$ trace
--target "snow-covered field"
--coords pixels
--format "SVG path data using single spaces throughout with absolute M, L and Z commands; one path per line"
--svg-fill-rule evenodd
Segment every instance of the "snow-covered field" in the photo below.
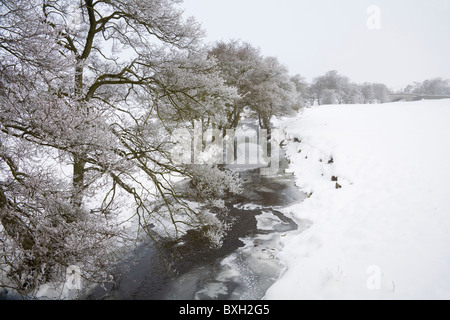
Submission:
M 306 110 L 296 118 L 284 119 L 281 123 L 286 132 L 287 152 L 299 188 L 310 195 L 309 199 L 285 210 L 296 218 L 310 220 L 313 225 L 301 233 L 291 233 L 283 239 L 284 246 L 278 257 L 287 265 L 284 274 L 267 292 L 266 299 L 450 299 L 450 100 L 440 100 L 370 105 L 319 106 Z

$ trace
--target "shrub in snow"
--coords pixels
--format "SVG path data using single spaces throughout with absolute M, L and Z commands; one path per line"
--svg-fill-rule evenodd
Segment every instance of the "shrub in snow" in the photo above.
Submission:
M 224 196 L 228 193 L 234 194 L 238 194 L 242 192 L 241 186 L 239 182 L 238 173 L 234 173 L 228 170 L 220 170 L 217 166 L 205 165 L 193 165 L 188 168 L 191 175 L 191 188 L 187 191 L 189 196 L 206 201 L 213 201 Z
M 185 235 L 191 230 L 196 230 L 200 232 L 206 241 L 210 241 L 213 247 L 220 246 L 221 240 L 228 230 L 230 226 L 221 219 L 227 216 L 227 210 L 224 199 L 228 195 L 238 194 L 242 192 L 242 188 L 236 173 L 226 170 L 222 170 L 214 166 L 206 165 L 193 165 L 186 169 L 186 173 L 189 179 L 179 185 L 178 195 L 174 194 L 170 197 L 160 198 L 152 203 L 151 215 L 147 215 L 141 214 L 144 225 L 151 225 L 149 235 L 155 239 L 176 239 Z

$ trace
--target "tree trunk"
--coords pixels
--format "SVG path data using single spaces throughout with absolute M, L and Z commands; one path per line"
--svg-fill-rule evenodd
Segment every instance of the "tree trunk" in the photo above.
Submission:
M 270 116 L 260 116 L 260 127 L 263 129 L 267 130 L 267 156 L 270 157 L 271 157 L 272 152 L 271 151 L 272 148 L 271 143 L 271 129 Z
M 239 123 L 241 112 L 237 110 L 235 110 L 234 114 L 234 118 L 231 124 L 232 128 L 229 129 L 236 129 Z
M 83 201 L 83 197 L 85 169 L 86 162 L 78 157 L 77 155 L 74 155 L 73 172 L 73 186 L 72 203 L 75 209 L 80 209 L 82 205 Z
M 262 128 L 266 130 L 267 130 L 267 135 L 268 139 L 270 139 L 271 133 L 271 128 L 270 117 L 262 117 Z
M 84 180 L 85 174 L 85 168 L 86 162 L 80 158 L 78 154 L 73 154 L 73 173 L 72 182 L 73 186 L 72 197 L 71 202 L 76 212 L 82 207 L 83 201 Z M 75 92 L 78 102 L 77 108 L 82 108 L 84 104 L 84 100 L 82 96 L 83 84 L 83 60 L 80 56 L 77 60 L 77 64 L 75 68 L 75 78 L 74 80 Z M 68 222 L 74 221 L 75 217 L 73 217 L 68 219 Z

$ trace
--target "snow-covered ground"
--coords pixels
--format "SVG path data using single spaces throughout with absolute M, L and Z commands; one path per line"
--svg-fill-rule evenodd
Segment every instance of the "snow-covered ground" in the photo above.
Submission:
M 295 218 L 309 220 L 313 223 L 307 231 L 290 234 L 283 239 L 284 246 L 278 257 L 287 265 L 284 274 L 267 292 L 266 299 L 450 299 L 450 100 L 442 100 L 368 105 L 319 106 L 308 109 L 297 117 L 280 121 L 286 132 L 287 154 L 291 161 L 290 169 L 295 173 L 298 187 L 311 196 L 305 201 L 285 210 Z

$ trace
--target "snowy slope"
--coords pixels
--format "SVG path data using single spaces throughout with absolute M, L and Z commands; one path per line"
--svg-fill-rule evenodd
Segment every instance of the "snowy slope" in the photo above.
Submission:
M 287 264 L 285 274 L 267 292 L 267 299 L 450 299 L 450 100 L 442 100 L 370 105 L 319 106 L 307 110 L 296 118 L 283 121 L 288 141 L 287 153 L 292 163 L 290 169 L 295 173 L 298 187 L 312 196 L 302 203 L 287 209 L 296 219 L 312 220 L 312 226 L 302 233 L 291 234 L 284 238 L 284 248 L 278 257 Z

